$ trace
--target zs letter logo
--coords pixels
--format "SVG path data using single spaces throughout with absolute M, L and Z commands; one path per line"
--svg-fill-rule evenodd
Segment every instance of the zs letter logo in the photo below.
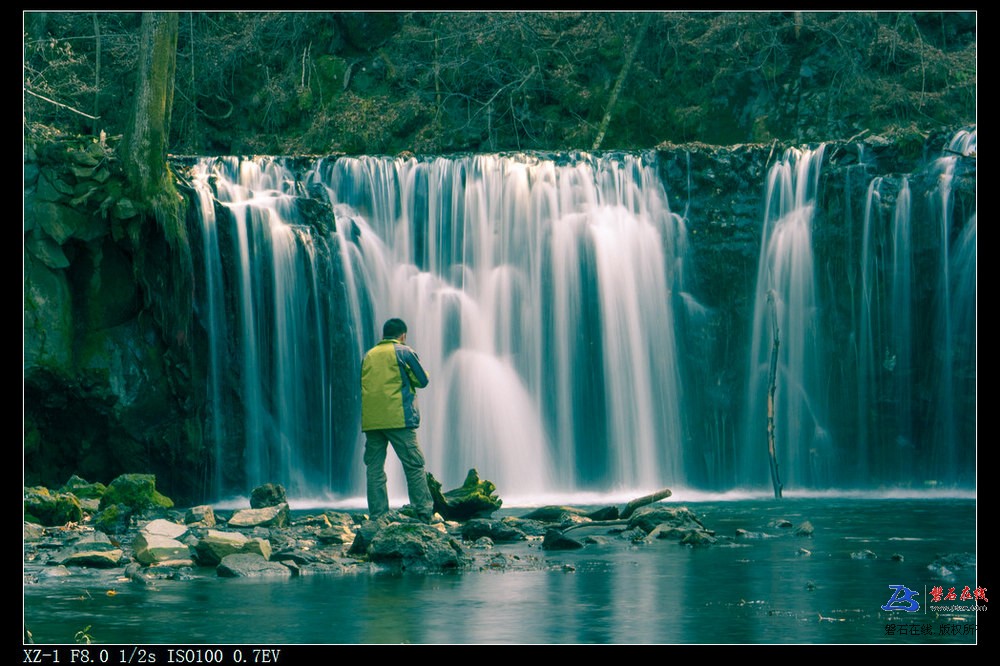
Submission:
M 882 610 L 889 611 L 897 611 L 916 612 L 920 608 L 919 603 L 912 599 L 919 593 L 917 591 L 908 589 L 905 585 L 889 585 L 890 588 L 896 590 L 885 604 L 881 606 Z

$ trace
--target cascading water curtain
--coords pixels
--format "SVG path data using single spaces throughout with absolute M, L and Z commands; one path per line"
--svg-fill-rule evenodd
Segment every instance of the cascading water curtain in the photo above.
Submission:
M 929 194 L 933 244 L 937 249 L 937 273 L 933 315 L 933 355 L 928 366 L 933 380 L 934 399 L 928 411 L 933 415 L 929 427 L 935 441 L 924 478 L 948 485 L 969 482 L 969 471 L 976 468 L 969 456 L 974 449 L 960 444 L 963 440 L 974 439 L 976 430 L 976 325 L 976 211 L 966 212 L 956 211 L 952 191 L 960 159 L 977 157 L 977 133 L 963 130 L 955 134 L 931 169 L 934 187 Z
M 307 225 L 292 174 L 276 160 L 204 159 L 193 171 L 204 226 L 205 294 L 200 300 L 204 321 L 208 321 L 210 404 L 215 437 L 226 439 L 217 443 L 216 497 L 243 494 L 256 485 L 271 482 L 282 483 L 291 495 L 313 494 L 328 489 L 336 474 L 334 415 L 346 407 L 334 401 L 331 368 L 335 355 L 330 327 L 337 311 L 332 271 L 330 240 L 323 228 Z M 240 465 L 241 473 L 224 478 L 227 465 Z
M 859 474 L 846 479 L 861 487 L 910 485 L 964 487 L 973 483 L 976 419 L 976 211 L 955 211 L 952 199 L 953 178 L 960 161 L 975 154 L 975 131 L 956 134 L 940 156 L 933 159 L 924 173 L 893 179 L 877 177 L 872 180 L 866 207 L 862 255 L 862 295 L 859 323 L 858 444 L 856 452 L 845 442 L 843 448 L 857 464 Z M 915 197 L 914 183 L 920 188 Z
M 754 297 L 743 400 L 734 400 L 734 448 L 709 461 L 691 424 L 704 417 L 697 386 L 682 387 L 682 376 L 695 383 L 711 359 L 691 359 L 698 341 L 689 331 L 712 316 L 684 284 L 689 252 L 685 217 L 671 212 L 654 155 L 481 155 L 458 157 L 346 157 L 316 160 L 302 171 L 277 158 L 205 158 L 192 170 L 201 225 L 196 304 L 207 342 L 205 431 L 213 440 L 215 463 L 210 480 L 217 498 L 244 494 L 261 482 L 283 483 L 290 496 L 337 500 L 364 498 L 358 376 L 362 354 L 379 339 L 383 320 L 397 315 L 409 322 L 409 340 L 430 372 L 431 383 L 419 396 L 424 421 L 419 432 L 429 471 L 447 488 L 456 487 L 473 467 L 510 503 L 585 493 L 628 495 L 694 486 L 690 475 L 709 488 L 765 490 L 770 484 L 767 420 L 771 354 L 777 350 L 774 414 L 778 475 L 786 489 L 867 488 L 930 481 L 974 483 L 976 420 L 976 214 L 953 201 L 953 179 L 967 177 L 975 151 L 975 131 L 961 134 L 928 169 L 906 176 L 879 175 L 870 181 L 856 254 L 851 219 L 823 220 L 825 304 L 819 302 L 813 228 L 825 148 L 788 150 L 768 171 L 756 282 L 746 288 Z M 394 503 L 406 497 L 400 468 L 387 466 Z M 862 158 L 858 171 L 876 165 Z M 848 232 L 848 252 L 838 244 Z
M 770 169 L 765 192 L 765 209 L 752 328 L 740 469 L 736 475 L 740 486 L 760 489 L 769 485 L 768 416 L 767 398 L 770 382 L 771 354 L 775 352 L 774 341 L 777 337 L 774 415 L 776 426 L 774 436 L 779 477 L 783 485 L 814 486 L 826 483 L 834 463 L 818 391 L 823 384 L 812 238 L 812 224 L 815 212 L 819 175 L 823 160 L 824 146 L 812 150 L 789 149 Z
M 584 154 L 565 164 L 521 155 L 431 159 L 359 157 L 319 163 L 310 178 L 310 188 L 320 183 L 327 191 L 343 235 L 350 237 L 350 270 L 360 348 L 374 344 L 386 317 L 401 316 L 409 325 L 408 339 L 430 372 L 431 384 L 419 397 L 423 414 L 420 438 L 430 471 L 448 487 L 461 483 L 470 467 L 496 483 L 503 497 L 514 498 L 584 490 L 649 489 L 683 483 L 682 407 L 673 311 L 687 245 L 683 220 L 672 213 L 653 164 L 634 156 L 598 158 Z

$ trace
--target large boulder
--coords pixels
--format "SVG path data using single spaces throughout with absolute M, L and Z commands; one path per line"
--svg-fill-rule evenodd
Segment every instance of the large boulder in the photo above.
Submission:
M 101 499 L 100 507 L 103 511 L 109 505 L 120 504 L 140 512 L 150 509 L 165 509 L 173 507 L 173 501 L 155 490 L 155 476 L 151 474 L 124 474 L 111 481 Z
M 414 522 L 391 523 L 377 532 L 368 547 L 368 557 L 370 561 L 404 569 L 421 571 L 434 570 L 457 569 L 469 562 L 460 545 L 456 541 L 432 526 Z
M 686 507 L 680 506 L 668 506 L 659 504 L 639 508 L 629 519 L 628 525 L 630 529 L 639 528 L 649 535 L 657 526 L 664 525 L 677 529 L 688 531 L 694 530 L 701 531 L 706 531 L 705 527 L 693 512 Z
M 147 565 L 158 563 L 179 561 L 190 562 L 192 558 L 192 552 L 190 547 L 180 540 L 188 533 L 187 527 L 162 519 L 157 519 L 148 523 L 141 528 L 138 535 L 134 539 L 132 545 L 135 559 L 141 563 Z
M 574 507 L 555 505 L 551 505 L 536 508 L 520 517 L 526 520 L 533 520 L 545 523 L 573 523 L 590 521 L 587 511 Z
M 135 511 L 123 504 L 113 504 L 103 507 L 93 518 L 92 525 L 96 529 L 108 534 L 122 534 L 128 531 L 131 525 Z
M 199 541 L 195 549 L 199 562 L 208 565 L 218 564 L 228 555 L 242 552 L 244 547 L 249 542 L 249 538 L 241 533 L 216 530 L 211 529 Z
M 575 539 L 567 536 L 560 530 L 554 528 L 547 531 L 544 538 L 542 546 L 544 550 L 573 550 L 583 548 L 585 544 Z
M 253 488 L 250 497 L 250 504 L 251 508 L 256 509 L 281 505 L 287 502 L 286 492 L 283 486 L 279 484 L 269 483 Z
M 74 474 L 63 486 L 59 491 L 63 493 L 71 493 L 81 500 L 100 500 L 108 488 L 103 484 L 98 482 L 92 483 Z

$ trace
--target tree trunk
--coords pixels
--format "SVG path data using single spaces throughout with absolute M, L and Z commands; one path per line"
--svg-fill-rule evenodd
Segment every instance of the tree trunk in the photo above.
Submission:
M 167 162 L 167 153 L 173 100 L 179 26 L 179 14 L 170 12 L 143 13 L 133 114 L 122 141 L 119 153 L 132 196 L 141 214 L 129 221 L 128 232 L 135 257 L 136 278 L 143 286 L 145 302 L 162 328 L 166 343 L 180 354 L 190 353 L 188 336 L 194 297 L 193 260 L 185 221 L 184 202 L 177 190 Z
M 769 380 L 767 400 L 767 425 L 768 449 L 770 464 L 770 469 L 775 498 L 781 499 L 782 495 L 782 485 L 779 474 L 775 442 L 775 399 L 779 335 L 776 310 L 773 293 L 769 293 L 768 300 L 771 309 L 773 336 L 770 361 Z
M 98 130 L 97 122 L 100 116 L 99 100 L 101 87 L 101 37 L 98 14 L 94 12 L 93 17 L 93 22 L 95 37 L 95 72 L 94 95 L 94 102 L 93 111 L 94 121 L 92 125 L 92 133 L 97 136 Z
M 613 110 L 644 37 L 650 22 L 651 14 L 647 13 L 644 17 L 627 57 L 612 91 L 596 138 L 593 145 L 592 150 L 597 151 L 602 143 L 610 122 Z
M 151 204 L 162 193 L 165 184 L 169 182 L 166 158 L 173 100 L 179 23 L 177 12 L 148 12 L 143 14 L 141 32 L 141 48 L 137 65 L 138 77 L 134 98 L 133 114 L 122 143 L 122 159 L 124 168 L 141 203 Z

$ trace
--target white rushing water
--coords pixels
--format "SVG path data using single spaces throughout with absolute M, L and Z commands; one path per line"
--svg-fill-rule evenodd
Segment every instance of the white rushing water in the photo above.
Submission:
M 927 177 L 871 176 L 860 231 L 836 260 L 854 262 L 844 268 L 817 257 L 816 219 L 830 232 L 852 222 L 830 217 L 821 200 L 825 147 L 790 149 L 771 165 L 762 189 L 760 244 L 746 335 L 746 368 L 718 370 L 745 379 L 745 393 L 704 406 L 714 359 L 693 358 L 693 335 L 707 335 L 713 315 L 686 283 L 692 258 L 687 217 L 673 212 L 654 156 L 570 154 L 552 158 L 526 154 L 447 157 L 345 157 L 314 160 L 305 170 L 278 158 L 204 158 L 193 171 L 201 209 L 203 269 L 197 301 L 208 338 L 206 427 L 217 463 L 210 476 L 214 498 L 243 494 L 262 482 L 283 483 L 291 496 L 339 502 L 364 496 L 357 381 L 360 358 L 378 339 L 384 319 L 401 316 L 432 381 L 419 397 L 423 418 L 419 436 L 430 472 L 448 488 L 460 485 L 470 468 L 495 484 L 505 501 L 586 494 L 633 496 L 667 487 L 680 491 L 759 490 L 769 488 L 766 412 L 771 354 L 776 349 L 775 440 L 780 480 L 792 492 L 969 479 L 969 405 L 974 400 L 976 265 L 976 213 L 955 212 L 950 190 L 957 160 L 975 152 L 975 131 L 958 135 Z M 401 469 L 387 465 L 394 501 L 406 498 Z M 848 279 L 852 303 L 831 303 L 831 286 Z M 919 386 L 935 386 L 933 410 Z M 830 331 L 829 321 L 847 322 L 850 330 Z M 698 432 L 718 435 L 718 442 L 698 442 Z M 694 196 L 690 172 L 681 189 Z M 850 354 L 831 359 L 833 344 Z

